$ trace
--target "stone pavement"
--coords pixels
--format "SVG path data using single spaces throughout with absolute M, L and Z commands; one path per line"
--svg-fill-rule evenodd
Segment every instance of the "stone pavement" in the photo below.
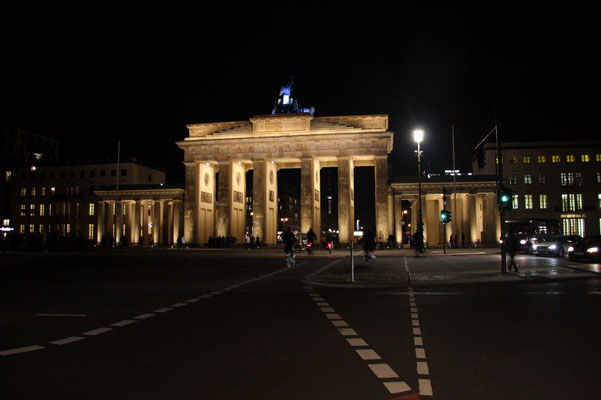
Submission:
M 376 260 L 366 264 L 362 262 L 361 253 L 355 253 L 353 268 L 348 252 L 344 257 L 335 259 L 324 267 L 306 276 L 304 282 L 311 284 L 336 287 L 355 288 L 403 288 L 408 286 L 483 283 L 526 282 L 545 282 L 568 279 L 601 277 L 601 265 L 597 264 L 570 262 L 567 258 L 547 258 L 523 255 L 517 255 L 517 261 L 520 268 L 519 272 L 501 273 L 501 258 L 499 249 L 484 248 L 475 249 L 448 249 L 445 255 L 442 249 L 430 249 L 425 257 L 415 257 L 413 250 L 381 250 L 376 252 L 377 256 Z

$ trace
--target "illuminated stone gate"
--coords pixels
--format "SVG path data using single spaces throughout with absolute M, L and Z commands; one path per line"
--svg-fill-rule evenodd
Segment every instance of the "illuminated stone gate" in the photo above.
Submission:
M 189 136 L 176 144 L 184 151 L 186 171 L 184 210 L 184 234 L 187 242 L 205 244 L 211 235 L 236 237 L 239 243 L 243 241 L 245 220 L 246 171 L 253 169 L 253 232 L 268 244 L 275 244 L 278 214 L 277 171 L 281 169 L 301 168 L 301 232 L 307 232 L 311 227 L 319 236 L 320 228 L 320 169 L 326 167 L 338 167 L 338 217 L 340 242 L 347 242 L 353 237 L 354 207 L 354 166 L 373 166 L 375 171 L 375 195 L 376 231 L 385 237 L 389 235 L 388 212 L 388 176 L 387 157 L 393 146 L 393 132 L 388 131 L 388 115 L 372 115 L 315 117 L 309 113 L 291 113 L 255 116 L 246 121 L 188 124 Z

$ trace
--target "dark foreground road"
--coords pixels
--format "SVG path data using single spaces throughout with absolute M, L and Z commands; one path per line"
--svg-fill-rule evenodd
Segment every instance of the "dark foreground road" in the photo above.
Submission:
M 522 282 L 412 287 L 408 285 L 392 289 L 352 289 L 306 285 L 301 278 L 314 271 L 346 259 L 334 256 L 299 257 L 297 267 L 282 270 L 283 256 L 268 252 L 182 252 L 157 251 L 132 253 L 3 255 L 0 259 L 0 399 L 389 399 L 420 394 L 421 398 L 452 399 L 535 399 L 598 398 L 601 388 L 601 374 L 599 370 L 601 323 L 601 289 L 598 278 L 544 283 Z M 399 273 L 427 273 L 429 267 L 439 272 L 442 264 L 434 258 L 418 259 L 399 256 L 378 259 L 379 265 L 398 266 Z M 468 262 L 463 257 L 445 259 L 449 264 Z M 483 256 L 479 262 L 485 269 L 489 260 Z M 371 270 L 378 274 L 377 262 Z

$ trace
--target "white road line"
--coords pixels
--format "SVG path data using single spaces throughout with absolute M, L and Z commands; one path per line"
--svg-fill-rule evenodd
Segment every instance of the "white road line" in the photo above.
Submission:
M 431 383 L 432 382 L 428 379 L 418 379 L 419 389 L 420 395 L 423 395 L 432 396 L 433 394 Z
M 217 295 L 221 294 L 221 291 L 214 291 L 209 294 L 213 295 Z
M 314 297 L 319 297 L 321 296 L 317 293 L 309 293 L 309 296 Z
M 173 307 L 177 308 L 189 305 L 186 303 L 176 303 L 174 304 L 173 304 L 169 307 Z
M 172 308 L 164 307 L 165 308 L 161 308 L 153 311 L 155 313 L 164 313 L 172 310 Z
M 397 381 L 399 382 L 383 382 L 384 386 L 388 389 L 391 394 L 400 393 L 408 391 L 412 390 L 411 389 L 406 383 L 402 381 Z
M 347 342 L 352 346 L 355 347 L 359 347 L 368 346 L 368 344 L 361 338 L 347 338 Z
M 415 336 L 414 339 L 414 345 L 417 346 L 423 346 L 423 340 L 421 336 Z
M 212 297 L 214 295 L 208 294 L 200 296 L 201 299 L 204 299 Z
M 410 312 L 415 313 L 419 312 L 418 311 L 417 307 L 411 307 Z
M 199 301 L 200 300 L 196 298 L 193 298 L 185 300 L 185 302 L 190 303 L 194 303 Z
M 425 359 L 426 357 L 425 353 L 425 349 L 420 347 L 416 347 L 415 350 L 416 358 L 421 359 Z
M 421 335 L 421 328 L 413 328 L 413 334 L 416 335 Z
M 47 314 L 37 313 L 39 314 L 34 314 L 34 316 L 45 317 L 85 317 L 88 315 L 84 314 Z
M 357 336 L 357 334 L 354 329 L 350 328 L 340 328 L 339 331 L 343 336 Z
M 135 317 L 133 318 L 143 320 L 149 318 L 150 318 L 156 315 L 156 314 L 149 313 L 145 313 Z
M 421 375 L 429 375 L 429 370 L 427 362 L 419 361 L 417 363 L 417 373 Z
M 333 313 L 336 311 L 331 307 L 322 307 L 320 308 L 322 312 L 327 313 Z
M 412 319 L 412 326 L 420 326 L 419 320 L 417 319 Z
M 316 302 L 321 302 L 326 301 L 321 297 L 315 297 L 312 299 Z
M 364 360 L 380 360 L 381 358 L 374 350 L 370 349 L 357 349 L 356 351 L 359 356 Z
M 329 303 L 325 302 L 317 302 L 316 305 L 322 307 L 328 307 L 330 306 Z
M 79 341 L 85 339 L 85 337 L 73 336 L 71 337 L 70 337 L 54 341 L 53 341 L 49 343 L 57 345 L 62 345 Z
M 337 320 L 342 319 L 339 314 L 335 313 L 331 313 L 333 314 L 325 314 L 326 317 L 331 320 Z
M 418 313 L 416 312 L 412 312 L 411 314 L 411 318 L 414 319 L 419 319 Z
M 33 351 L 43 349 L 46 347 L 35 345 L 31 345 L 33 346 L 29 346 L 18 348 L 0 351 L 0 356 L 4 356 Z
M 101 327 L 103 328 L 99 328 L 86 332 L 84 332 L 83 335 L 90 336 L 95 336 L 112 330 L 112 328 L 111 328 Z
M 348 323 L 342 320 L 332 320 L 333 325 L 337 327 L 347 327 L 349 326 Z
M 388 364 L 383 363 L 381 364 L 368 364 L 368 366 L 376 376 L 377 377 L 381 379 L 392 378 L 396 378 L 400 377 L 397 374 Z
M 132 324 L 138 322 L 135 320 L 128 319 L 112 324 L 110 326 L 121 327 Z

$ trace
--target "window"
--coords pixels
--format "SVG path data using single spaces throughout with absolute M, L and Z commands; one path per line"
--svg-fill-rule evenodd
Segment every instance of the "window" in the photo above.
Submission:
M 20 216 L 26 216 L 26 210 L 27 212 L 26 204 L 21 204 L 20 207 Z
M 590 158 L 588 154 L 581 154 L 581 162 L 589 162 L 590 160 Z
M 5 181 L 9 182 L 10 181 L 12 180 L 12 171 L 5 171 Z
M 601 194 L 598 194 L 598 207 L 601 208 Z
M 575 160 L 575 156 L 573 155 L 567 155 L 566 158 L 566 162 L 571 163 L 573 163 Z
M 558 163 L 562 160 L 561 159 L 559 155 L 553 155 L 552 158 L 552 162 L 554 163 Z
M 40 204 L 39 207 L 39 214 L 40 216 L 44 216 L 45 214 L 45 204 Z
M 31 196 L 34 197 L 36 196 L 36 187 L 34 186 L 35 187 L 31 187 Z
M 530 156 L 524 156 L 523 158 L 522 156 L 522 162 L 523 160 L 524 164 L 530 164 Z
M 573 173 L 569 172 L 571 173 L 561 173 L 560 175 L 561 185 L 562 187 L 571 186 L 582 186 L 582 178 L 581 173 Z
M 89 203 L 89 216 L 91 216 L 95 215 L 95 204 L 93 203 Z
M 4 219 L 3 222 L 3 226 L 10 226 L 10 220 L 8 219 Z
M 584 237 L 584 218 L 563 218 L 562 221 L 563 235 L 579 235 Z
M 544 173 L 539 173 L 538 176 L 538 183 L 541 184 L 546 184 L 546 174 Z
M 42 196 L 46 196 L 46 186 L 45 188 L 44 186 L 40 188 L 40 195 Z
M 601 183 L 601 172 L 597 172 L 596 175 L 596 179 L 597 183 Z
M 122 169 L 121 172 L 121 176 L 127 176 L 127 169 Z
M 509 183 L 511 185 L 517 185 L 518 181 L 518 175 L 516 174 L 510 174 L 510 178 Z
M 116 170 L 112 169 L 110 173 L 111 177 L 115 177 L 116 175 Z
M 601 154 L 596 154 L 596 160 L 597 162 L 601 162 Z
M 24 224 L 20 224 L 19 231 L 22 234 L 26 233 L 25 232 L 25 226 Z
M 575 194 L 562 194 L 562 212 L 571 211 L 577 211 L 582 210 L 582 194 Z
M 27 188 L 25 187 L 21 187 L 20 190 L 20 196 L 24 197 L 27 196 Z
M 509 163 L 512 164 L 516 164 L 517 162 L 517 158 L 514 156 L 513 156 L 509 158 Z
M 537 158 L 537 162 L 540 163 L 546 163 L 546 156 L 542 155 L 539 155 Z
M 95 239 L 95 225 L 93 224 L 89 224 L 88 227 L 88 239 L 91 240 Z
M 547 195 L 545 194 L 540 194 L 539 197 L 539 208 L 542 209 L 546 209 L 547 207 Z
M 54 187 L 50 187 L 50 195 L 53 196 L 54 196 L 56 192 L 56 188 Z
M 527 209 L 532 209 L 532 195 L 525 195 L 524 198 L 524 208 Z
M 530 173 L 525 173 L 524 176 L 524 184 L 532 184 L 532 180 L 531 175 Z
M 512 200 L 512 208 L 514 209 L 518 209 L 519 207 L 518 195 L 516 194 L 514 194 Z
M 578 173 L 574 173 L 574 185 L 577 186 L 582 186 L 582 178 L 581 173 L 577 172 Z
M 100 169 L 100 175 L 101 177 L 105 177 L 106 176 L 106 172 L 103 168 L 101 171 Z

